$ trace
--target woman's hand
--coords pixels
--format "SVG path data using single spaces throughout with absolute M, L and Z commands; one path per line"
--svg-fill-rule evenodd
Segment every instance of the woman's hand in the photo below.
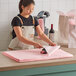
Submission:
M 36 44 L 35 42 L 34 47 L 39 48 L 43 48 L 43 46 L 41 44 L 37 43 Z
M 53 43 L 48 44 L 51 46 L 56 46 L 56 44 L 52 42 Z

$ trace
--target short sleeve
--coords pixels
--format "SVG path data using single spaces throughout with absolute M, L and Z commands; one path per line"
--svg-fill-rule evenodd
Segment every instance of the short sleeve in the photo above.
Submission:
M 11 23 L 12 27 L 17 26 L 22 26 L 20 19 L 18 17 L 14 17 Z
M 38 19 L 37 18 L 33 18 L 35 19 L 35 27 L 39 25 Z

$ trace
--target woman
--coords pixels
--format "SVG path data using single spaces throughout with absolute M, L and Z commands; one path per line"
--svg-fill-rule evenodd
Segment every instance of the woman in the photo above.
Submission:
M 9 50 L 22 49 L 31 49 L 35 47 L 36 48 L 41 48 L 44 47 L 40 44 L 34 41 L 34 30 L 36 30 L 36 31 L 40 37 L 40 38 L 46 42 L 51 46 L 55 46 L 56 44 L 51 41 L 43 32 L 41 29 L 39 24 L 37 20 L 31 16 L 32 11 L 33 13 L 35 3 L 34 0 L 20 0 L 19 4 L 19 8 L 20 14 L 19 14 L 15 17 L 13 18 L 12 23 L 13 30 L 12 33 L 13 38 L 11 42 L 10 43 L 9 47 L 8 48 Z

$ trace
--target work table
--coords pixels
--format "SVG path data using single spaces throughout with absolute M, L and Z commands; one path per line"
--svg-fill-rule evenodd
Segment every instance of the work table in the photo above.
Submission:
M 0 74 L 2 74 L 2 76 L 6 76 L 10 76 L 9 71 L 10 72 L 11 70 L 11 74 L 13 73 L 13 75 L 10 75 L 12 76 L 16 76 L 14 75 L 14 72 L 16 72 L 18 76 L 30 76 L 32 75 L 37 76 L 35 75 L 41 76 L 49 76 L 52 74 L 50 73 L 58 72 L 58 76 L 59 76 L 60 72 L 59 74 L 60 70 L 62 72 L 67 71 L 71 71 L 71 69 L 75 71 L 76 69 L 75 70 L 76 66 L 75 68 L 76 64 L 76 49 L 72 48 L 71 49 L 64 46 L 62 46 L 61 49 L 74 55 L 74 57 L 70 58 L 59 59 L 51 60 L 41 61 L 27 62 L 23 63 L 19 63 L 13 60 L 12 60 L 9 58 L 1 54 L 2 52 L 1 50 L 0 55 Z M 20 75 L 19 73 L 20 71 L 24 72 L 24 73 L 23 73 Z M 42 72 L 39 70 L 44 70 L 44 72 Z M 54 69 L 53 71 L 48 71 L 51 70 Z M 61 69 L 63 68 L 66 70 Z M 44 44 L 48 45 L 45 43 L 44 43 Z M 64 68 L 68 67 L 67 68 L 67 69 Z M 36 72 L 39 71 L 40 71 L 41 72 Z M 24 74 L 25 72 L 26 72 L 26 74 Z M 6 74 L 7 71 L 7 75 Z M 57 74 L 55 75 L 57 76 Z M 46 75 L 45 74 L 46 72 Z M 47 74 L 48 73 L 50 74 Z
M 15 61 L 14 61 L 7 57 L 1 54 L 1 51 L 0 54 L 0 71 L 11 70 L 17 69 L 30 68 L 35 67 L 39 67 L 43 66 L 41 67 L 46 66 L 52 66 L 61 65 L 68 64 L 72 64 L 76 63 L 76 49 L 71 49 L 62 47 L 61 49 L 62 49 L 74 55 L 74 57 L 70 58 L 59 59 L 53 60 L 39 61 L 33 62 L 19 63 Z

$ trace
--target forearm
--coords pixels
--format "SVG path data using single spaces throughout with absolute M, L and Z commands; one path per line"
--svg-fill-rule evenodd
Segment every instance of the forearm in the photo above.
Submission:
M 26 44 L 33 45 L 37 44 L 36 43 L 36 42 L 30 40 L 22 35 L 22 31 L 20 27 L 19 26 L 15 26 L 14 29 L 15 32 L 18 39 L 22 42 Z M 31 30 L 31 29 L 30 28 L 30 30 Z
M 33 45 L 37 44 L 36 43 L 36 42 L 29 40 L 26 38 L 22 36 L 22 37 L 19 38 L 20 41 L 26 44 Z
M 43 33 L 40 35 L 39 35 L 41 39 L 49 44 L 54 43 Z

